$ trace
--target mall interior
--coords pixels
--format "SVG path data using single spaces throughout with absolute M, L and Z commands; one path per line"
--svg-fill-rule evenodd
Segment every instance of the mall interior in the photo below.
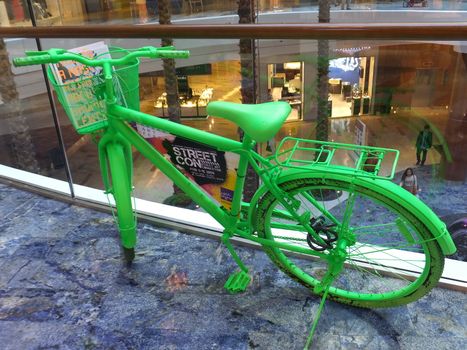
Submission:
M 234 122 L 208 113 L 207 106 L 214 101 L 254 104 L 282 101 L 290 104 L 290 112 L 278 132 L 267 141 L 256 144 L 258 155 L 272 158 L 283 150 L 283 138 L 288 137 L 399 150 L 398 162 L 381 163 L 380 175 L 399 185 L 409 167 L 417 177 L 417 197 L 427 204 L 446 226 L 457 248 L 457 254 L 448 257 L 442 283 L 425 298 L 407 306 L 372 311 L 328 302 L 315 336 L 317 349 L 447 349 L 465 345 L 467 233 L 467 36 L 405 37 L 396 31 L 393 37 L 302 38 L 296 35 L 262 38 L 204 37 L 195 30 L 208 25 L 230 26 L 240 23 L 272 25 L 315 24 L 357 25 L 376 31 L 375 25 L 410 25 L 443 30 L 446 24 L 455 24 L 466 33 L 467 0 L 398 0 L 258 0 L 12 0 L 0 2 L 0 217 L 0 265 L 5 272 L 0 277 L 0 341 L 9 349 L 105 349 L 302 349 L 321 301 L 278 270 L 258 248 L 242 242 L 241 255 L 256 272 L 251 288 L 240 300 L 222 290 L 226 275 L 237 266 L 219 243 L 222 230 L 195 201 L 186 198 L 157 167 L 133 148 L 133 203 L 140 219 L 136 265 L 122 268 L 115 236 L 115 210 L 109 208 L 97 150 L 100 133 L 77 134 L 52 66 L 15 67 L 11 62 L 29 51 L 80 48 L 94 44 L 108 47 L 111 54 L 146 46 L 158 47 L 170 40 L 177 49 L 190 51 L 189 59 L 163 60 L 141 59 L 131 86 L 120 80 L 123 97 L 130 89 L 140 112 L 239 141 L 244 133 Z M 190 27 L 194 34 L 167 39 L 155 36 L 60 35 L 61 28 L 151 28 L 170 24 Z M 235 184 L 239 155 L 225 152 L 226 181 L 220 185 L 202 182 L 187 172 L 215 202 L 225 206 L 223 193 Z M 168 149 L 163 142 L 177 142 L 173 135 L 132 123 L 132 127 L 169 160 Z M 334 157 L 340 166 L 356 167 L 356 157 L 350 152 Z M 419 153 L 419 137 L 429 127 L 431 141 L 427 151 Z M 24 29 L 48 29 L 54 35 L 24 35 Z M 174 117 L 172 100 L 174 88 L 179 113 Z M 246 177 L 254 192 L 262 182 Z

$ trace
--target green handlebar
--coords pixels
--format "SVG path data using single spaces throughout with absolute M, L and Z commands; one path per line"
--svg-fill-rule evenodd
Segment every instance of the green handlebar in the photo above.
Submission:
M 13 62 L 14 66 L 26 66 L 30 65 L 43 64 L 52 62 L 51 60 L 51 56 L 47 54 L 43 54 L 41 55 L 27 57 L 15 58 L 14 57 Z
M 129 51 L 129 53 L 123 57 L 118 59 L 89 59 L 78 54 L 69 52 L 63 49 L 52 49 L 45 51 L 26 51 L 27 57 L 14 58 L 13 61 L 14 66 L 22 66 L 52 63 L 56 63 L 62 61 L 71 60 L 76 61 L 88 66 L 104 66 L 104 64 L 108 63 L 112 66 L 126 65 L 138 57 L 155 58 L 189 58 L 189 51 L 185 50 L 175 50 L 173 46 L 164 47 L 158 48 L 149 46 Z

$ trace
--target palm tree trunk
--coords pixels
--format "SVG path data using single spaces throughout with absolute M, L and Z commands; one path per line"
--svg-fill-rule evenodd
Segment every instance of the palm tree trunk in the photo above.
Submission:
M 11 69 L 7 50 L 3 39 L 0 39 L 0 73 L 0 94 L 4 103 L 2 114 L 2 118 L 6 121 L 10 129 L 12 138 L 11 143 L 11 147 L 18 166 L 20 169 L 35 173 L 39 173 L 40 169 L 36 158 L 36 154 L 29 130 L 26 118 L 23 114 L 22 106 L 19 99 L 19 96 Z
M 175 59 L 163 59 L 163 67 L 165 82 L 165 90 L 167 94 L 168 114 L 170 120 L 176 122 L 180 123 L 181 108 L 179 103 L 178 88 L 175 66 Z M 159 20 L 159 24 L 164 25 L 171 24 L 170 0 L 159 0 L 158 2 Z M 173 39 L 169 38 L 162 38 L 161 42 L 163 46 L 173 46 Z
M 163 69 L 165 81 L 165 87 L 168 109 L 168 114 L 169 120 L 179 123 L 181 122 L 181 109 L 178 92 L 178 85 L 174 59 L 163 59 Z M 162 25 L 171 25 L 171 5 L 170 0 L 158 0 L 159 23 Z M 174 195 L 179 196 L 179 197 L 183 196 L 180 206 L 188 205 L 191 202 L 181 189 L 173 183 Z M 173 39 L 169 38 L 162 38 L 161 41 L 162 46 L 173 46 Z
M 252 104 L 256 102 L 255 93 L 255 69 L 254 65 L 255 43 L 253 39 L 240 39 L 239 44 L 239 48 L 241 72 L 241 89 L 242 103 L 248 104 Z M 255 22 L 254 7 L 254 0 L 238 0 L 239 7 L 238 10 L 239 20 L 239 24 L 249 24 Z
M 252 104 L 256 103 L 255 68 L 255 42 L 251 39 L 240 39 L 239 43 L 239 47 L 241 74 L 241 93 L 242 103 L 247 104 Z M 247 24 L 255 22 L 254 4 L 254 0 L 238 0 L 238 8 L 239 24 Z M 243 196 L 244 201 L 250 202 L 259 185 L 259 179 L 257 175 L 249 165 L 247 171 Z M 243 136 L 243 131 L 239 129 L 240 140 Z
M 317 114 L 316 135 L 317 140 L 327 141 L 329 136 L 328 125 L 329 113 L 328 102 L 329 90 L 328 85 L 329 75 L 329 41 L 321 38 L 318 42 L 317 78 L 317 102 L 318 110 Z M 319 0 L 319 13 L 318 15 L 319 23 L 330 23 L 330 0 Z

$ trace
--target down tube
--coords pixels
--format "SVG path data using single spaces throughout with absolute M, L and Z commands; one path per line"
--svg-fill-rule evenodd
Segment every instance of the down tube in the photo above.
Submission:
M 114 120 L 111 125 L 125 138 L 145 157 L 149 160 L 157 167 L 188 195 L 219 222 L 223 226 L 229 226 L 231 218 L 228 214 L 223 211 L 214 203 L 210 199 L 200 188 L 189 180 L 135 131 L 124 122 L 120 121 Z

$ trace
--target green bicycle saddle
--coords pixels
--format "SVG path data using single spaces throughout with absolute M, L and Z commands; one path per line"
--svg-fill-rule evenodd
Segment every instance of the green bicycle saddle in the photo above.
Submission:
M 270 139 L 276 134 L 291 111 L 290 105 L 286 102 L 270 102 L 258 104 L 242 104 L 220 101 L 216 101 L 208 104 L 207 111 L 209 115 L 226 119 L 231 121 L 238 125 L 248 135 L 254 140 L 258 142 L 264 142 Z

